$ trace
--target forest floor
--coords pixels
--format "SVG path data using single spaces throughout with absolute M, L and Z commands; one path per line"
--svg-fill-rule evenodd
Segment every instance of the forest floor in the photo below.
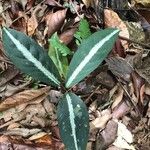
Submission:
M 118 28 L 120 31 L 119 36 L 112 50 L 107 57 L 96 70 L 95 70 L 83 80 L 74 86 L 71 90 L 83 100 L 88 109 L 90 123 L 89 140 L 88 138 L 87 150 L 150 150 L 150 51 L 150 1 L 130 0 L 132 1 L 124 0 L 109 1 L 105 0 L 84 0 L 80 1 L 76 0 L 20 0 L 0 0 L 0 75 L 0 143 L 0 150 L 12 149 L 23 150 L 64 150 L 65 148 L 60 136 L 56 114 L 58 101 L 63 93 L 60 89 L 52 86 L 48 86 L 44 83 L 38 81 L 20 71 L 13 63 L 6 54 L 4 49 L 1 31 L 3 26 L 11 28 L 24 33 L 34 39 L 40 45 L 45 48 L 48 54 L 51 49 L 50 40 L 56 31 L 60 41 L 68 47 L 74 54 L 78 46 L 80 40 L 81 44 L 89 29 L 92 34 L 100 29 L 111 28 Z M 72 56 L 66 56 L 69 62 Z

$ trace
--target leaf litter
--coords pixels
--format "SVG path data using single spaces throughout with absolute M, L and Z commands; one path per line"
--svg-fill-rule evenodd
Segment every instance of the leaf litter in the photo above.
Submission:
M 88 1 L 85 0 L 81 2 L 75 1 L 66 3 L 52 0 L 47 0 L 39 2 L 35 0 L 28 0 L 24 1 L 20 0 L 18 1 L 1 1 L 0 4 L 0 25 L 13 28 L 23 32 L 31 36 L 41 45 L 48 48 L 48 40 L 56 31 L 61 41 L 73 51 L 76 49 L 77 45 L 76 41 L 82 42 L 82 40 L 95 31 L 104 27 L 116 27 L 121 30 L 120 34 L 121 38 L 116 43 L 114 48 L 108 57 L 98 69 L 97 69 L 84 80 L 73 88 L 74 92 L 78 93 L 84 100 L 89 109 L 90 123 L 90 133 L 88 147 L 89 150 L 99 150 L 106 149 L 110 150 L 131 149 L 148 149 L 150 146 L 149 136 L 150 116 L 150 75 L 149 60 L 150 55 L 149 50 L 145 41 L 149 42 L 149 32 L 148 28 L 149 24 L 149 19 L 138 7 L 142 8 L 144 6 L 148 8 L 150 3 L 146 1 L 131 1 L 131 5 L 120 3 L 120 0 L 114 1 L 107 5 L 103 4 L 105 8 L 98 8 L 98 2 L 92 0 Z M 29 81 L 25 80 L 18 70 L 14 67 L 6 57 L 3 50 L 3 46 L 0 46 L 0 69 L 1 73 L 0 82 L 0 94 L 1 98 L 0 109 L 0 147 L 7 150 L 9 145 L 18 149 L 44 149 L 61 150 L 65 149 L 60 137 L 58 127 L 56 113 L 56 107 L 59 98 L 62 94 L 59 89 L 54 89 L 47 87 L 41 83 L 35 83 L 35 81 Z M 82 16 L 88 20 L 80 26 L 79 20 L 81 20 Z M 81 34 L 85 30 L 87 34 Z M 91 14 L 91 8 L 94 9 Z M 105 14 L 102 20 L 102 14 Z M 136 34 L 138 30 L 140 34 Z M 142 10 L 147 12 L 147 9 Z M 113 8 L 120 8 L 118 10 Z M 133 38 L 137 36 L 139 38 Z M 135 27 L 140 26 L 140 28 Z

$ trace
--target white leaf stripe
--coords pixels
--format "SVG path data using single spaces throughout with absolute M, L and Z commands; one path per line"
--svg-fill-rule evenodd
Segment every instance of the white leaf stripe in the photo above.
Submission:
M 71 135 L 72 135 L 74 140 L 75 150 L 78 150 L 77 139 L 76 135 L 76 131 L 75 118 L 74 111 L 70 96 L 69 95 L 68 93 L 66 96 L 69 112 L 69 118 L 72 132 Z
M 113 36 L 118 32 L 120 31 L 118 30 L 116 30 L 114 31 L 108 35 L 103 39 L 96 44 L 94 46 L 82 61 L 76 68 L 68 79 L 66 85 L 66 87 L 69 87 L 70 85 L 75 79 L 80 72 L 92 58 L 103 45 Z
M 19 41 L 11 34 L 9 32 L 5 27 L 4 30 L 5 32 L 15 45 L 17 48 L 27 60 L 33 63 L 36 68 L 37 68 L 46 76 L 57 85 L 60 85 L 60 81 L 58 81 L 58 80 L 52 73 L 47 70 L 48 69 L 44 67 L 41 63 L 41 62 L 38 61 L 27 49 L 24 45 L 19 42 L 21 41 Z

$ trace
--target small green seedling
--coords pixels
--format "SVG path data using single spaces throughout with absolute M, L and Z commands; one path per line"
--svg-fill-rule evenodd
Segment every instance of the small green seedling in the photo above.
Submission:
M 119 30 L 110 28 L 96 32 L 88 37 L 84 40 L 80 44 L 71 61 L 67 71 L 61 67 L 57 68 L 55 60 L 51 59 L 43 48 L 36 43 L 33 39 L 22 33 L 12 29 L 3 27 L 2 36 L 3 45 L 7 55 L 12 61 L 16 67 L 20 69 L 23 72 L 29 75 L 35 79 L 52 86 L 59 87 L 65 87 L 66 91 L 59 101 L 57 110 L 58 122 L 61 138 L 67 150 L 85 150 L 88 141 L 89 127 L 89 119 L 88 112 L 86 106 L 82 100 L 78 96 L 71 92 L 66 92 L 71 90 L 71 88 L 82 80 L 100 65 L 102 61 L 106 58 L 108 54 L 111 50 L 118 36 Z M 70 50 L 61 51 L 61 45 L 57 47 L 57 52 L 63 54 L 60 56 L 71 54 Z M 62 76 L 63 73 L 65 78 L 66 77 L 63 81 Z M 53 42 L 53 48 L 55 48 L 55 44 Z M 57 35 L 54 35 L 54 38 L 57 38 Z M 62 84 L 65 82 L 65 85 Z

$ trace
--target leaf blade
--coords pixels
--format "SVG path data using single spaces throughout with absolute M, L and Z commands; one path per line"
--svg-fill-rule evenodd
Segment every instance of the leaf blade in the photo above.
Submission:
M 46 53 L 43 48 L 38 45 L 35 41 L 28 37 L 24 34 L 18 31 L 12 30 L 14 29 L 9 29 L 3 28 L 2 36 L 3 40 L 4 49 L 5 49 L 7 54 L 16 66 L 17 67 L 23 71 L 23 72 L 28 74 L 36 79 L 37 79 L 45 83 L 50 84 L 50 83 L 55 86 L 59 86 L 60 84 L 60 77 L 58 72 L 55 66 Z
M 116 39 L 118 35 L 119 31 L 118 29 L 113 29 L 109 28 L 111 29 L 106 29 L 102 31 L 99 31 L 90 36 L 87 40 L 83 41 L 83 42 L 79 47 L 77 51 L 74 55 L 72 59 L 70 64 L 69 69 L 67 76 L 66 84 L 66 88 L 68 88 L 72 86 L 81 81 L 81 80 L 95 69 L 97 68 L 99 64 L 103 61 L 111 50 Z M 111 38 L 111 42 L 110 40 Z
M 67 149 L 70 150 L 74 149 L 75 150 L 82 150 L 86 149 L 87 141 L 88 141 L 89 125 L 89 121 L 88 112 L 85 105 L 81 99 L 79 97 L 72 93 L 67 93 L 67 94 L 63 96 L 58 105 L 57 115 L 58 117 L 58 121 L 60 132 L 61 137 Z

